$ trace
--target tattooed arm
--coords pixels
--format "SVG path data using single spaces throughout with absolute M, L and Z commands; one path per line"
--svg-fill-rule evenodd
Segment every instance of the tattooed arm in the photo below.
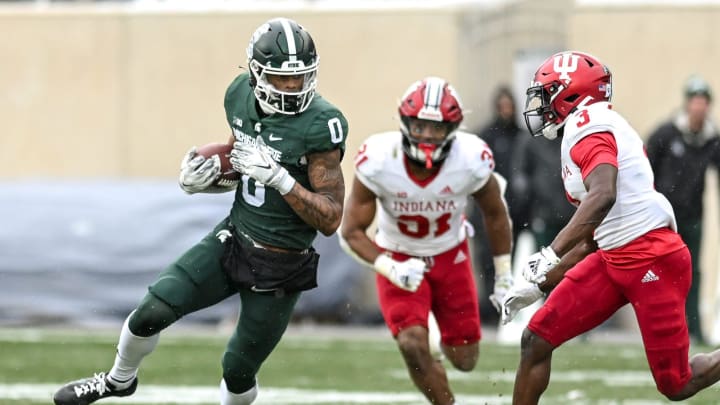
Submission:
M 284 196 L 285 200 L 304 221 L 325 235 L 328 236 L 334 233 L 340 225 L 342 215 L 345 189 L 343 176 L 340 164 L 341 158 L 341 151 L 337 149 L 331 151 L 316 153 L 308 155 L 308 170 L 309 180 L 314 191 L 310 191 L 296 182 L 291 191 Z

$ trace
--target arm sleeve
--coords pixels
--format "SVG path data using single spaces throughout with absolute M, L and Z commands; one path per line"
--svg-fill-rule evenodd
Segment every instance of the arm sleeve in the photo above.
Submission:
M 572 159 L 580 168 L 583 179 L 596 167 L 601 164 L 610 164 L 618 168 L 617 157 L 618 153 L 615 139 L 612 133 L 606 132 L 601 132 L 587 136 L 571 148 L 570 155 Z

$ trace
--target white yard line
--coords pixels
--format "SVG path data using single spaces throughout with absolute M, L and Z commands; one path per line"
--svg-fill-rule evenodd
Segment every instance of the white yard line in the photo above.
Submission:
M 329 390 L 320 390 L 262 387 L 256 405 L 346 404 L 373 404 L 396 405 L 426 403 L 425 399 L 417 392 L 348 392 Z M 130 398 L 109 398 L 102 400 L 100 404 L 143 404 L 154 405 L 175 404 L 214 405 L 218 403 L 218 388 L 209 386 L 181 387 L 162 385 L 144 385 Z M 48 403 L 54 392 L 61 384 L 0 384 L 0 400 L 21 400 Z M 591 400 L 585 399 L 582 390 L 574 390 L 567 393 L 552 397 L 544 398 L 551 403 L 572 403 L 576 405 L 616 404 L 629 405 L 660 405 L 666 402 L 659 400 L 629 399 L 619 401 L 609 399 Z M 464 405 L 506 405 L 512 403 L 509 395 L 500 396 L 457 395 L 457 400 Z
M 262 387 L 257 401 L 257 405 L 342 404 L 413 404 L 424 403 L 424 399 L 419 393 L 407 392 L 345 392 L 341 391 Z M 219 402 L 218 396 L 219 388 L 209 386 L 181 387 L 162 385 L 143 385 L 133 396 L 126 398 L 108 398 L 101 401 L 102 404 L 196 404 L 215 404 Z M 61 384 L 0 384 L 0 399 L 47 401 L 52 397 L 53 393 Z M 496 396 L 482 396 L 458 395 L 458 399 L 464 404 L 471 405 L 487 404 L 492 405 L 510 404 L 510 399 Z

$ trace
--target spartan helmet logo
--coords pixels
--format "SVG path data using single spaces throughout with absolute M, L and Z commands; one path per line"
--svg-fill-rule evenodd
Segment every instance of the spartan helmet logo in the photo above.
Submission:
M 571 53 L 562 53 L 554 57 L 553 70 L 559 74 L 559 79 L 569 81 L 571 77 L 567 74 L 577 71 L 579 56 Z
M 232 234 L 229 230 L 225 229 L 222 229 L 218 232 L 215 235 L 221 243 L 225 243 L 225 242 L 228 238 L 232 238 Z

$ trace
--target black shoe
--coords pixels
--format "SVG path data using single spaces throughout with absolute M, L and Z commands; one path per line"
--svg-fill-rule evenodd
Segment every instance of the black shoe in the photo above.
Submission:
M 100 399 L 114 396 L 121 397 L 132 395 L 136 390 L 139 378 L 135 377 L 130 386 L 124 389 L 116 389 L 113 384 L 108 381 L 105 373 L 99 373 L 92 377 L 79 380 L 67 384 L 56 392 L 53 398 L 55 405 L 88 405 Z

